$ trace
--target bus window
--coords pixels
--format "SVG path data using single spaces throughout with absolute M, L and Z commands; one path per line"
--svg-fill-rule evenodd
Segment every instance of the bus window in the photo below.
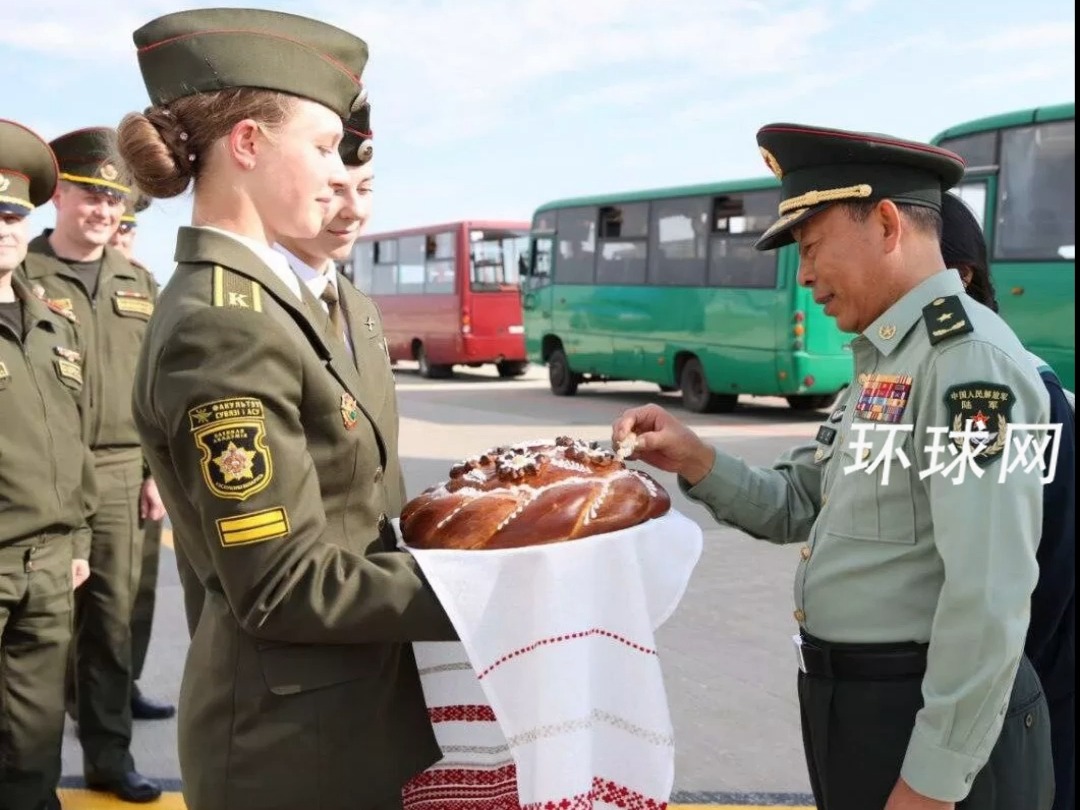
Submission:
M 420 294 L 424 293 L 425 269 L 425 254 L 426 244 L 424 235 L 401 237 L 398 241 L 398 294 Z
M 962 199 L 969 207 L 976 218 L 980 227 L 985 231 L 987 207 L 987 182 L 982 180 L 964 182 L 952 189 L 951 192 Z
M 600 235 L 600 247 L 596 271 L 596 284 L 624 285 L 645 283 L 646 272 L 648 222 L 648 203 L 602 207 L 599 213 Z
M 470 267 L 471 289 L 475 292 L 505 291 L 517 289 L 520 281 L 520 258 L 527 248 L 528 238 L 525 234 L 491 230 L 472 230 L 470 234 Z
M 397 293 L 397 240 L 382 240 L 374 243 L 374 264 L 371 294 L 393 295 Z
M 959 155 L 964 160 L 966 171 L 991 169 L 996 166 L 997 131 L 989 131 L 942 141 L 941 146 Z
M 557 282 L 568 284 L 592 284 L 594 280 L 594 269 L 596 245 L 596 231 L 597 209 L 593 207 L 562 209 L 557 214 L 558 255 L 555 269 Z
M 704 286 L 706 279 L 706 257 L 710 199 L 706 197 L 660 200 L 653 203 L 648 256 L 648 280 L 650 284 L 669 286 Z
M 375 246 L 373 242 L 361 242 L 355 245 L 352 264 L 354 274 L 353 283 L 361 292 L 370 293 L 372 289 L 375 252 Z
M 1073 259 L 1075 255 L 1075 122 L 1070 120 L 1010 129 L 1002 133 L 1002 160 L 993 258 L 1005 260 L 1015 259 L 1048 260 Z
M 538 236 L 533 241 L 532 252 L 527 264 L 529 281 L 527 286 L 538 287 L 551 282 L 551 266 L 554 241 L 550 236 Z
M 708 270 L 708 286 L 748 288 L 775 288 L 777 284 L 777 251 L 762 252 L 755 249 L 753 244 L 776 218 L 780 193 L 771 190 L 718 197 L 713 200 L 713 233 L 710 243 Z
M 425 262 L 426 274 L 424 285 L 424 292 L 430 294 L 446 294 L 455 292 L 455 268 L 454 259 L 455 255 L 454 240 L 455 234 L 451 232 L 444 232 L 426 236 L 426 258 Z

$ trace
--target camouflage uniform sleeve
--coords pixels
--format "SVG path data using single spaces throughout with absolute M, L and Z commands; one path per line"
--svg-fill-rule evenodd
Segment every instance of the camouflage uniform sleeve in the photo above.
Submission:
M 820 509 L 821 487 L 821 465 L 815 459 L 817 445 L 813 443 L 796 447 L 783 454 L 771 468 L 751 467 L 740 459 L 717 449 L 713 468 L 703 480 L 691 487 L 680 477 L 679 488 L 691 499 L 704 505 L 718 522 L 736 527 L 755 538 L 781 544 L 805 542 Z
M 1021 367 L 996 346 L 984 341 L 967 341 L 945 348 L 929 368 L 926 381 L 916 392 L 915 448 L 928 448 L 936 443 L 932 428 L 962 429 L 970 418 L 997 434 L 980 464 L 981 477 L 966 467 L 964 479 L 956 484 L 956 474 L 931 473 L 932 454 L 921 455 L 923 482 L 931 509 L 934 542 L 944 577 L 932 622 L 927 669 L 922 686 L 924 707 L 918 712 L 900 775 L 919 793 L 944 801 L 961 801 L 967 794 L 975 775 L 985 764 L 998 737 L 1024 645 L 1031 596 L 1037 577 L 1036 554 L 1042 518 L 1042 487 L 1039 470 L 1025 475 L 1022 465 L 1003 478 L 1005 423 L 1046 424 L 1048 396 L 1033 369 Z M 954 455 L 946 451 L 937 462 L 950 464 Z
M 201 533 L 234 616 L 248 633 L 267 640 L 325 644 L 454 639 L 454 631 L 433 592 L 425 583 L 412 556 L 398 551 L 360 555 L 322 540 L 327 523 L 313 459 L 309 453 L 300 416 L 303 380 L 294 344 L 267 316 L 246 310 L 206 308 L 193 313 L 177 326 L 160 355 L 153 387 L 154 420 L 166 430 L 172 464 L 200 522 Z M 206 443 L 200 444 L 199 426 L 216 407 L 244 414 L 229 425 L 236 447 L 214 449 L 222 469 L 217 469 Z M 233 453 L 233 475 L 226 473 L 225 454 Z M 258 485 L 244 483 L 257 477 Z

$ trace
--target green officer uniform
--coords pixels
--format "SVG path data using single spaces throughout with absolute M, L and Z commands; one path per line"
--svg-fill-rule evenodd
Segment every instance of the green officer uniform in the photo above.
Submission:
M 0 718 L 0 809 L 27 810 L 54 806 L 64 723 L 63 679 L 72 630 L 72 559 L 88 559 L 94 490 L 92 458 L 82 439 L 83 348 L 73 320 L 37 297 L 23 281 L 13 277 L 14 302 L 0 302 L 0 511 Z M 51 197 L 58 173 L 55 158 L 45 142 L 17 123 L 0 119 L 0 215 L 25 216 Z
M 772 543 L 803 543 L 794 589 L 800 698 L 806 753 L 815 797 L 821 810 L 859 810 L 883 806 L 899 776 L 922 794 L 966 808 L 1047 808 L 1052 797 L 1046 705 L 1031 665 L 1022 657 L 1041 521 L 1042 487 L 1038 471 L 1025 474 L 1023 466 L 1001 475 L 1015 449 L 1006 446 L 1010 425 L 1047 423 L 1048 398 L 1018 339 L 996 314 L 967 298 L 957 272 L 943 268 L 909 291 L 852 341 L 857 381 L 819 429 L 815 442 L 784 454 L 771 469 L 754 468 L 718 450 L 710 475 L 685 491 L 721 521 Z M 784 186 L 779 218 L 758 243 L 763 250 L 792 242 L 791 228 L 835 202 L 884 199 L 940 210 L 940 197 L 963 173 L 960 159 L 944 150 L 885 137 L 780 124 L 761 129 L 758 145 Z M 973 440 L 959 435 L 969 423 L 978 435 Z
M 163 520 L 143 519 L 142 555 L 139 578 L 132 604 L 131 631 L 132 669 L 131 708 L 134 719 L 165 719 L 176 714 L 173 706 L 149 699 L 142 694 L 137 683 L 142 674 L 150 641 L 156 598 Z M 120 231 L 133 232 L 137 225 L 137 215 L 148 208 L 151 200 L 144 195 L 131 193 L 125 198 L 125 212 L 121 218 Z M 151 271 L 133 258 L 128 260 L 139 270 L 152 276 Z M 144 469 L 144 475 L 150 474 Z
M 389 515 L 400 506 L 393 380 L 386 358 L 375 351 L 381 336 L 363 326 L 363 350 L 351 358 L 320 304 L 291 272 L 284 257 L 263 243 L 210 228 L 182 228 L 178 235 L 176 271 L 165 289 L 141 355 L 135 389 L 135 415 L 144 448 L 176 530 L 175 542 L 197 579 L 201 604 L 182 683 L 179 710 L 179 754 L 185 801 L 191 810 L 322 808 L 328 810 L 398 807 L 403 783 L 439 758 L 409 640 L 454 638 L 453 629 L 411 557 L 397 550 Z M 185 94 L 254 85 L 311 99 L 346 117 L 362 103 L 358 77 L 367 59 L 365 43 L 325 24 L 280 13 L 232 9 L 183 12 L 154 21 L 135 32 L 142 72 L 153 103 L 164 107 Z
M 31 241 L 23 272 L 31 286 L 40 286 L 55 304 L 74 313 L 85 332 L 89 402 L 88 442 L 94 454 L 100 503 L 92 525 L 91 578 L 77 594 L 74 670 L 78 708 L 78 728 L 88 783 L 107 783 L 135 770 L 130 750 L 132 727 L 130 700 L 132 676 L 131 616 L 142 560 L 142 530 L 138 512 L 144 465 L 131 410 L 131 389 L 139 348 L 154 306 L 157 286 L 150 272 L 129 262 L 120 252 L 106 245 L 99 261 L 73 263 L 55 254 L 48 231 Z M 57 138 L 51 144 L 59 162 L 62 180 L 119 196 L 129 193 L 124 175 L 110 159 L 114 132 L 106 127 L 79 130 Z

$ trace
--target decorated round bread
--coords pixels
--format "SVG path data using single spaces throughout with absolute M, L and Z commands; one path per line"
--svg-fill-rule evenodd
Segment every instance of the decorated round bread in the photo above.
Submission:
M 628 468 L 617 455 L 594 444 L 561 436 L 553 442 L 534 442 L 497 448 L 451 467 L 449 480 L 429 489 L 406 504 L 399 520 L 404 544 L 417 549 L 502 549 L 560 542 L 628 528 L 665 514 L 671 507 L 668 492 L 646 473 Z

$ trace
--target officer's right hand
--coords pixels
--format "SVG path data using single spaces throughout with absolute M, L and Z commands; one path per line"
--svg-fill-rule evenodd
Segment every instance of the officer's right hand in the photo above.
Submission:
M 694 432 L 657 404 L 626 410 L 613 424 L 612 433 L 613 446 L 618 448 L 621 442 L 632 433 L 635 437 L 632 452 L 628 458 L 639 460 L 665 471 L 679 474 L 691 485 L 696 484 L 711 471 L 714 460 L 714 450 L 700 439 Z
M 72 589 L 74 590 L 81 586 L 89 577 L 90 573 L 90 569 L 88 561 L 83 559 L 73 559 L 71 572 L 72 574 Z

